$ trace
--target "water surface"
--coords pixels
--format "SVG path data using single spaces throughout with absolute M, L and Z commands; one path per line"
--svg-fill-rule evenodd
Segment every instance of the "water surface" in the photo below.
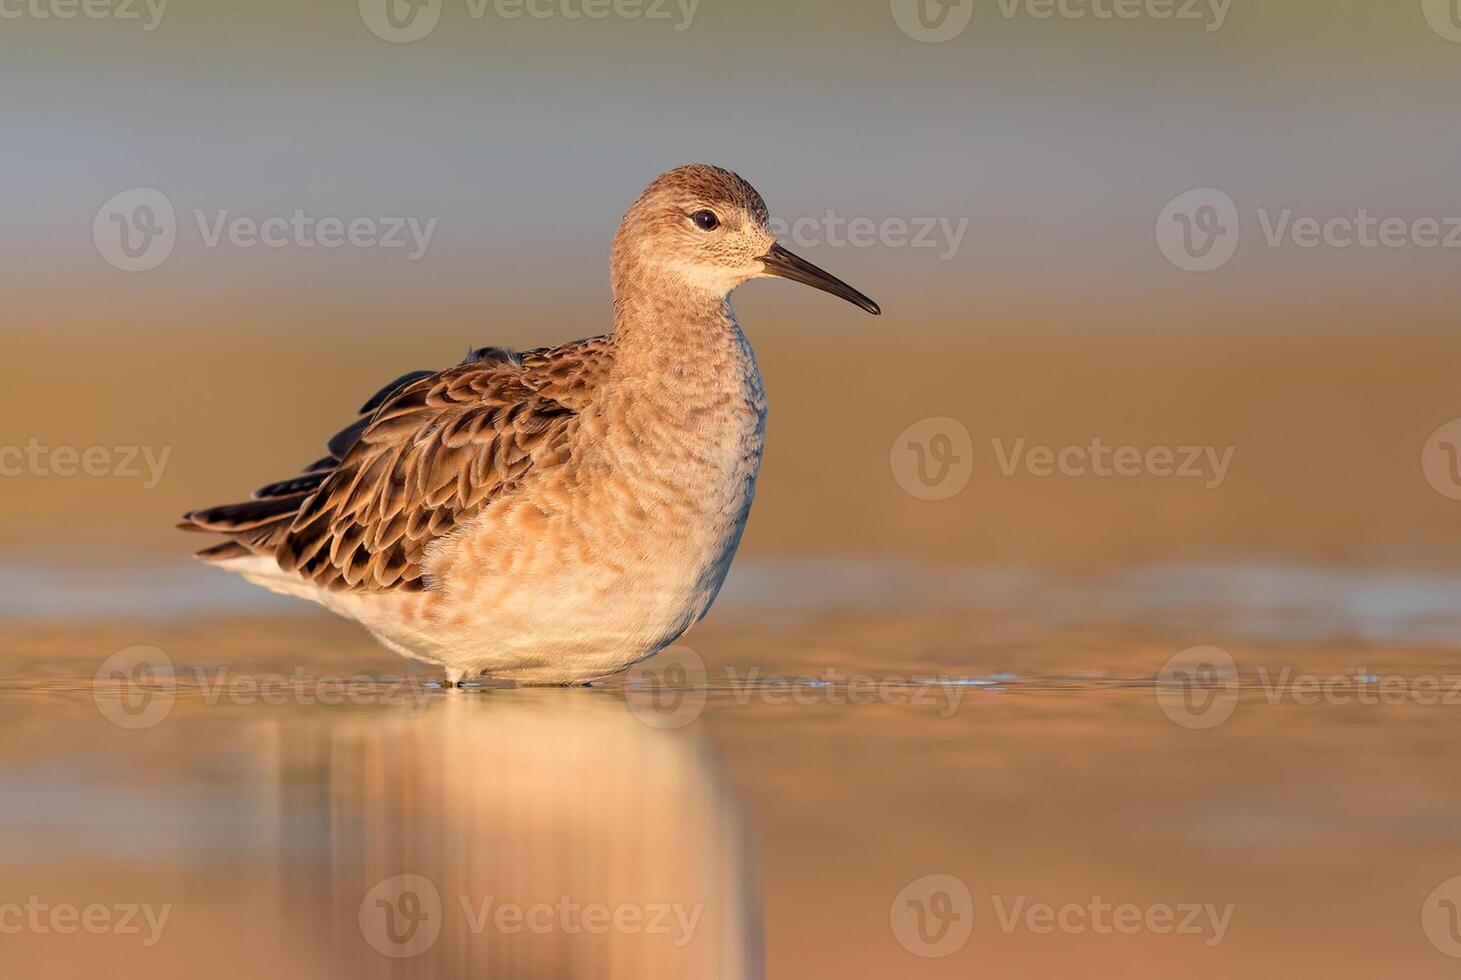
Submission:
M 169 601 L 133 613 L 13 619 L 0 651 L 0 904 L 46 909 L 0 940 L 4 976 L 514 977 L 997 976 L 1451 976 L 1457 969 L 1461 861 L 1461 685 L 1454 579 L 1224 565 L 1147 569 L 1087 582 L 992 570 L 774 567 L 741 572 L 716 613 L 663 658 L 589 689 L 438 688 L 435 675 L 384 653 L 349 625 L 286 606 L 236 609 L 217 597 Z M 63 906 L 104 908 L 112 926 L 95 934 L 46 917 Z

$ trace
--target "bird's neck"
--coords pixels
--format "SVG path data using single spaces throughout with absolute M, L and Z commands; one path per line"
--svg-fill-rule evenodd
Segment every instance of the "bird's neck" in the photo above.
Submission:
M 602 437 L 594 450 L 612 474 L 639 473 L 657 485 L 683 488 L 686 496 L 719 507 L 725 494 L 740 494 L 754 474 L 763 442 L 766 407 L 764 391 L 751 348 L 738 325 L 726 297 L 686 292 L 617 293 L 614 365 L 601 402 Z
M 718 390 L 740 383 L 751 354 L 726 296 L 717 293 L 680 287 L 617 290 L 615 299 L 616 325 L 615 379 L 622 382 L 640 380 L 674 391 L 679 398 L 707 389 Z

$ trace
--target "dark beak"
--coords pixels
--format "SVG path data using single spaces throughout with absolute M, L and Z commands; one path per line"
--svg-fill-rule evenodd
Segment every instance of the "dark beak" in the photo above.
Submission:
M 881 315 L 881 309 L 876 302 L 851 286 L 791 252 L 779 244 L 775 244 L 767 255 L 760 258 L 765 267 L 765 274 L 805 284 L 839 297 L 874 315 Z

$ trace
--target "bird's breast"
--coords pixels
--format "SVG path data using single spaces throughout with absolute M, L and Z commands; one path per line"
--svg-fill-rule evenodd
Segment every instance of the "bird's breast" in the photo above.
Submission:
M 593 410 L 582 414 L 565 466 L 488 509 L 470 532 L 454 541 L 454 553 L 442 553 L 442 572 L 496 643 L 522 631 L 542 642 L 542 629 L 556 630 L 552 641 L 623 652 L 627 663 L 672 641 L 708 609 L 727 573 L 749 513 L 764 445 L 766 403 L 754 361 L 748 358 L 742 368 L 711 383 L 680 385 L 664 377 L 604 392 Z

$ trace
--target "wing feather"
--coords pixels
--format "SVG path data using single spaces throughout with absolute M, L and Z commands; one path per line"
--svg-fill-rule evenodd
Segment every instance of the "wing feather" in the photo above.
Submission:
M 518 354 L 498 348 L 475 349 L 460 365 L 440 372 L 415 371 L 401 376 L 364 403 L 361 417 L 328 440 L 329 455 L 308 465 L 296 476 L 261 487 L 248 502 L 190 512 L 181 526 L 228 535 L 229 541 L 199 553 L 206 560 L 225 561 L 248 554 L 272 555 L 282 569 L 308 578 L 321 588 L 371 591 L 418 590 L 427 586 L 424 562 L 429 545 L 463 526 L 494 501 L 516 492 L 530 475 L 565 463 L 569 432 L 580 410 L 590 405 L 613 365 L 613 339 L 601 337 L 553 348 Z
M 327 587 L 369 591 L 422 588 L 426 547 L 473 519 L 488 503 L 514 491 L 533 467 L 537 458 L 576 417 L 576 413 L 536 391 L 523 375 L 521 362 L 513 358 L 479 358 L 439 374 L 414 379 L 379 404 L 337 466 L 300 508 L 276 553 L 280 565 Z

